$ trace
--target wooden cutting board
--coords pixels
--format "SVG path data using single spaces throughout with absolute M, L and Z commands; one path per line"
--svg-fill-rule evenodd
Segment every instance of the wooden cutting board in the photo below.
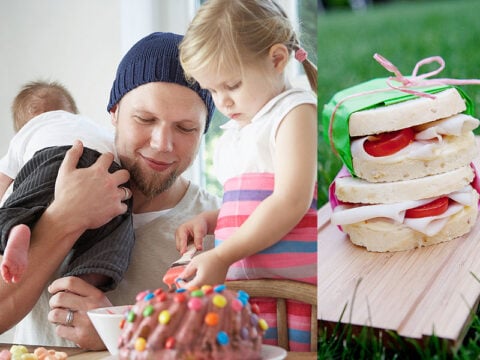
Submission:
M 318 211 L 318 316 L 321 327 L 323 322 L 330 324 L 339 322 L 346 324 L 392 330 L 405 337 L 419 339 L 433 335 L 449 340 L 456 344 L 460 343 L 470 323 L 471 312 L 476 310 L 480 296 L 480 280 L 475 279 L 474 274 L 480 279 L 480 221 L 477 221 L 470 234 L 446 243 L 404 252 L 388 253 L 377 253 L 367 252 L 364 248 L 353 245 L 341 231 L 329 221 L 331 211 L 328 203 Z M 346 305 L 345 314 L 340 317 Z

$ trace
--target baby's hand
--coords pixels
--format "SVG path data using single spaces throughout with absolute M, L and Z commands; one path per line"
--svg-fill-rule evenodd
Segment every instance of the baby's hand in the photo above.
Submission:
M 187 288 L 193 286 L 201 287 L 203 285 L 215 285 L 224 283 L 229 265 L 225 263 L 219 258 L 215 249 L 211 249 L 195 256 L 179 276 L 182 279 L 188 279 L 194 276 L 191 281 L 181 281 L 177 283 L 179 287 Z

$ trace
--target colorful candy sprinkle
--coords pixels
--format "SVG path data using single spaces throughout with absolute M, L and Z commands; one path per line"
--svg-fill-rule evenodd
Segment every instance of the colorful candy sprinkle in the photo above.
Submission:
M 217 307 L 222 308 L 226 306 L 227 302 L 227 300 L 223 295 L 217 294 L 218 295 L 214 295 L 212 299 L 212 303 Z
M 185 293 L 177 293 L 176 295 L 175 293 L 174 301 L 177 303 L 182 303 L 186 300 L 186 296 Z
M 149 292 L 149 293 L 145 295 L 144 300 L 147 301 L 151 299 L 155 296 L 153 293 Z
M 119 327 L 121 329 L 123 329 L 125 325 L 126 320 L 124 319 L 123 318 L 120 322 Z
M 175 345 L 175 338 L 173 337 L 168 337 L 165 342 L 165 348 L 168 349 L 173 349 Z
M 264 319 L 259 319 L 258 324 L 260 328 L 264 331 L 268 330 L 269 327 L 267 323 Z
M 214 289 L 215 292 L 220 293 L 224 291 L 226 287 L 225 284 L 222 284 L 215 286 Z
M 258 320 L 259 320 L 257 315 L 255 314 L 251 314 L 250 317 L 250 321 L 252 326 L 256 326 L 258 324 Z
M 171 318 L 171 315 L 169 311 L 167 310 L 162 310 L 159 315 L 158 320 L 160 324 L 168 324 Z
M 249 295 L 248 293 L 242 290 L 239 290 L 237 294 L 237 297 L 240 298 L 244 298 L 248 300 L 250 296 Z
M 162 293 L 164 293 L 163 289 L 159 288 L 155 290 L 154 293 L 155 296 L 158 296 Z
M 210 285 L 203 285 L 201 288 L 201 289 L 205 295 L 211 294 L 213 291 L 213 287 Z
M 241 311 L 244 306 L 242 302 L 240 300 L 236 299 L 235 299 L 231 302 L 231 306 L 234 311 L 239 312 Z
M 216 338 L 219 345 L 227 345 L 229 342 L 229 338 L 227 333 L 223 331 L 218 332 L 218 333 Z
M 249 335 L 249 331 L 248 331 L 247 327 L 242 327 L 240 334 L 243 340 L 247 340 Z
M 202 290 L 198 289 L 197 289 L 191 292 L 191 294 L 192 297 L 202 297 L 204 296 L 204 292 Z
M 145 291 L 139 292 L 136 297 L 136 302 L 137 302 L 143 299 L 148 292 L 150 291 L 147 290 Z
M 197 311 L 201 309 L 202 307 L 202 300 L 199 298 L 190 298 L 190 299 L 188 303 L 188 307 L 190 310 Z
M 147 317 L 153 314 L 154 310 L 154 307 L 151 305 L 147 305 L 144 310 L 143 312 L 143 316 L 146 317 Z
M 259 315 L 260 313 L 260 309 L 258 305 L 259 304 L 253 303 L 255 304 L 251 304 L 251 311 L 256 314 Z
M 246 291 L 239 290 L 237 294 L 237 297 L 239 301 L 241 301 L 244 306 L 248 303 L 249 297 L 248 293 L 244 292 Z
M 214 313 L 207 313 L 204 319 L 205 323 L 210 326 L 214 326 L 218 324 L 219 320 L 219 318 L 218 314 Z
M 133 310 L 129 311 L 129 312 L 127 316 L 127 321 L 131 323 L 135 321 L 136 315 L 134 311 Z
M 157 296 L 157 299 L 161 302 L 165 301 L 166 300 L 168 296 L 167 293 L 163 292 L 161 294 L 160 292 Z
M 142 337 L 140 337 L 136 339 L 135 344 L 135 350 L 141 352 L 145 350 L 146 348 L 146 340 Z

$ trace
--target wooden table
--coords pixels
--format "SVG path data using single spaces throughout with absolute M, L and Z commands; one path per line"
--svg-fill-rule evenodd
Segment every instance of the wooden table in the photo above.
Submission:
M 58 351 L 65 351 L 68 355 L 68 359 L 73 360 L 97 360 L 106 359 L 112 356 L 110 354 L 108 351 L 86 351 L 82 349 L 78 348 L 50 347 L 45 347 L 48 349 L 52 348 Z M 316 353 L 308 352 L 289 352 L 285 360 L 312 360 L 317 358 Z M 10 349 L 12 344 L 0 344 L 0 351 L 4 349 Z M 33 346 L 27 346 L 28 351 L 32 351 L 37 347 Z
M 353 245 L 343 233 L 329 222 L 331 211 L 328 204 L 319 210 L 318 217 L 319 230 L 318 235 L 318 315 L 320 326 L 340 323 L 363 327 L 367 326 L 377 329 L 389 329 L 405 337 L 419 339 L 431 336 L 434 332 L 437 337 L 449 340 L 455 345 L 461 342 L 470 323 L 471 311 L 476 311 L 480 295 L 480 281 L 474 277 L 480 275 L 480 221 L 477 221 L 470 234 L 446 243 L 408 251 L 392 253 L 379 253 L 367 252 L 364 248 Z M 343 318 L 340 316 L 345 308 Z

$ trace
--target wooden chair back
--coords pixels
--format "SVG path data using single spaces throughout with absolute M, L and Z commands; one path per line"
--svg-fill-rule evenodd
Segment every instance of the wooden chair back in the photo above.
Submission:
M 251 297 L 259 297 L 272 298 L 276 299 L 277 317 L 278 345 L 289 351 L 289 346 L 286 304 L 286 300 L 293 300 L 312 305 L 310 324 L 311 333 L 310 346 L 310 351 L 314 352 L 317 351 L 318 339 L 317 302 L 317 288 L 315 285 L 289 280 L 261 279 L 256 280 L 244 280 L 226 281 L 227 287 L 235 291 L 242 290 L 246 291 Z

